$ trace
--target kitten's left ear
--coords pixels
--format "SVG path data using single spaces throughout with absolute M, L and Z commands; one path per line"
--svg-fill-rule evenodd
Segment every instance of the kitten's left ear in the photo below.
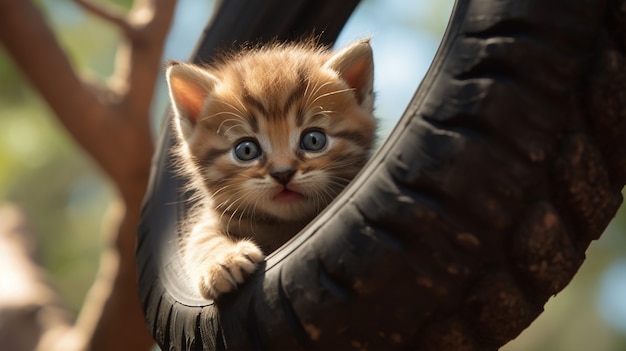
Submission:
M 326 62 L 325 67 L 329 68 L 338 73 L 341 77 L 354 91 L 359 104 L 370 112 L 373 110 L 373 79 L 374 75 L 373 56 L 369 38 L 357 41 L 342 49 L 337 52 Z
M 183 123 L 192 128 L 196 125 L 208 96 L 214 91 L 218 79 L 207 71 L 194 65 L 184 63 L 172 62 L 166 70 L 166 75 L 170 96 L 176 116 L 179 120 L 179 123 Z

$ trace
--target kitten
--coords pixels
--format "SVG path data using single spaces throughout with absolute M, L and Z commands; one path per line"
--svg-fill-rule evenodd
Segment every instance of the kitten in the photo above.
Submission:
M 375 137 L 375 120 L 373 116 L 373 59 L 369 40 L 360 40 L 337 52 L 331 52 L 312 43 L 278 44 L 243 51 L 225 58 L 222 62 L 210 67 L 174 62 L 166 70 L 170 96 L 175 114 L 174 123 L 179 139 L 178 156 L 184 172 L 201 196 L 200 204 L 191 217 L 189 227 L 181 244 L 185 268 L 201 295 L 210 300 L 234 289 L 250 275 L 264 258 L 264 253 L 273 251 L 306 226 L 349 182 L 359 171 L 367 160 Z

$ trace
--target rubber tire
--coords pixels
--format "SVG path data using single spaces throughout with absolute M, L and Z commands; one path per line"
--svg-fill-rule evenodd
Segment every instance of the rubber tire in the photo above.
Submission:
M 516 336 L 540 314 L 547 299 L 565 287 L 582 264 L 587 246 L 602 233 L 622 201 L 621 192 L 626 180 L 626 1 L 578 0 L 458 0 L 436 58 L 396 128 L 363 171 L 343 194 L 301 233 L 267 259 L 266 264 L 250 282 L 216 302 L 201 300 L 185 282 L 176 247 L 177 221 L 184 217 L 186 200 L 172 174 L 167 150 L 172 137 L 166 128 L 160 143 L 138 233 L 139 287 L 148 326 L 163 350 L 230 349 L 339 349 L 494 350 Z

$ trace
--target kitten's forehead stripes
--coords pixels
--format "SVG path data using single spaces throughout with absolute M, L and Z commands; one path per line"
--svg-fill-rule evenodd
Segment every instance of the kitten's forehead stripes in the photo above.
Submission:
M 358 131 L 341 131 L 334 133 L 329 133 L 330 136 L 345 139 L 350 141 L 362 147 L 368 147 L 371 143 L 371 137 L 368 137 L 368 135 Z
M 262 101 L 272 101 L 277 100 L 270 96 L 269 99 L 258 98 L 251 93 L 243 80 L 239 80 L 243 83 L 241 87 L 242 93 L 242 100 L 255 109 L 264 117 L 269 119 L 276 118 L 281 118 L 290 111 L 294 104 L 296 104 L 300 99 L 304 98 L 308 88 L 309 80 L 304 67 L 298 67 L 298 77 L 295 81 L 294 87 L 289 94 L 285 94 L 287 97 L 282 108 L 277 102 L 267 107 Z M 237 71 L 237 74 L 241 77 L 242 73 Z M 303 109 L 300 106 L 299 109 Z
M 258 133 L 259 131 L 259 124 L 258 120 L 253 114 L 249 114 L 248 116 L 248 120 L 253 133 Z
M 296 101 L 304 96 L 306 89 L 309 83 L 309 81 L 306 76 L 306 74 L 301 67 L 298 71 L 298 82 L 296 86 L 288 96 L 288 97 L 282 110 L 286 113 L 291 109 L 292 105 L 294 105 Z
M 296 116 L 295 114 L 296 120 L 296 125 L 299 129 L 300 128 L 303 126 L 304 122 L 304 108 L 301 106 L 299 106 L 296 112 Z
M 252 106 L 262 115 L 268 117 L 269 115 L 268 111 L 261 101 L 260 101 L 251 95 L 249 91 L 244 87 L 243 90 L 242 99 L 243 97 L 244 102 Z
M 284 112 L 288 112 L 297 101 L 301 98 L 302 98 L 305 91 L 306 85 L 304 84 L 298 84 L 288 97 L 284 106 L 283 109 Z

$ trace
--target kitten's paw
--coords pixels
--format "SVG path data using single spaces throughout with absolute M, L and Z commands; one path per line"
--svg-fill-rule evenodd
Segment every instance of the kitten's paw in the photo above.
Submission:
M 210 299 L 215 299 L 222 294 L 234 290 L 239 284 L 243 283 L 248 276 L 255 271 L 259 263 L 261 263 L 265 257 L 261 250 L 253 243 L 248 241 L 240 241 L 231 247 L 216 259 L 211 261 L 204 273 L 199 282 L 199 290 L 203 297 Z

